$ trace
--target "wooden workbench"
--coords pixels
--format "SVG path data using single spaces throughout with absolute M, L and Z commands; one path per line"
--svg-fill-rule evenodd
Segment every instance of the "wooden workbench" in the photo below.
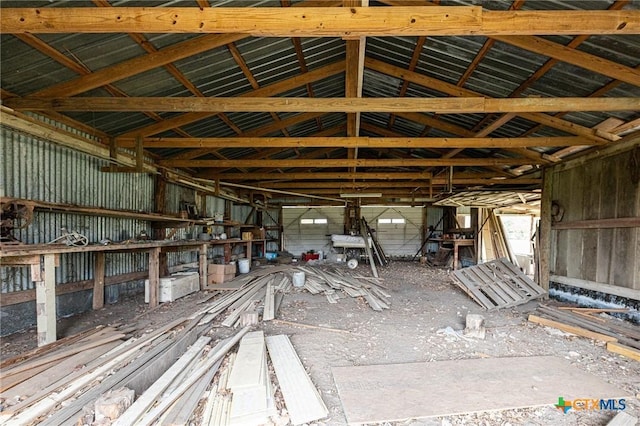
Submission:
M 433 242 L 437 242 L 440 247 L 444 245 L 444 244 L 453 245 L 453 252 L 454 256 L 453 263 L 453 269 L 457 270 L 458 266 L 459 254 L 459 247 L 471 247 L 473 248 L 475 243 L 473 239 L 459 239 L 445 238 L 447 239 L 439 238 L 432 238 L 427 241 Z

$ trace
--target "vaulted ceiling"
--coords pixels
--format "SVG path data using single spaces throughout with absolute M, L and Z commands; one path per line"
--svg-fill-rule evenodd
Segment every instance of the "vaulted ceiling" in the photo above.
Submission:
M 234 185 L 236 192 L 258 187 L 275 190 L 272 196 L 304 201 L 297 193 L 337 199 L 341 193 L 382 193 L 377 202 L 430 198 L 460 190 L 533 190 L 540 187 L 540 169 L 590 149 L 614 143 L 640 128 L 640 2 L 599 0 L 591 1 L 525 0 L 503 1 L 422 0 L 226 1 L 189 0 L 177 1 L 3 1 L 0 6 L 2 105 L 14 110 L 53 118 L 95 136 L 116 151 L 144 152 L 161 168 L 177 168 L 196 178 Z M 136 172 L 112 167 L 109 172 Z

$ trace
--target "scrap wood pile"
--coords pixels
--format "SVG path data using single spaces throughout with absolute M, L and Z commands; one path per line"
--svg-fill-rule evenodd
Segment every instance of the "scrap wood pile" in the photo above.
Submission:
M 341 292 L 351 297 L 362 297 L 375 311 L 389 308 L 389 295 L 376 278 L 354 277 L 340 270 L 305 267 L 296 268 L 279 267 L 238 278 L 235 290 L 217 292 L 201 303 L 203 307 L 189 318 L 181 318 L 152 331 L 112 326 L 93 329 L 37 349 L 0 364 L 2 378 L 0 398 L 0 423 L 10 425 L 42 424 L 47 425 L 110 424 L 113 419 L 119 425 L 142 424 L 186 424 L 196 416 L 203 416 L 211 424 L 255 424 L 254 419 L 271 416 L 285 405 L 291 421 L 303 423 L 325 417 L 326 409 L 309 378 L 303 379 L 304 370 L 288 339 L 267 337 L 266 343 L 285 402 L 272 401 L 274 389 L 264 375 L 267 370 L 262 360 L 257 383 L 258 391 L 225 383 L 226 376 L 216 374 L 219 368 L 229 363 L 226 359 L 228 353 L 249 330 L 245 326 L 237 334 L 214 344 L 214 320 L 227 327 L 244 326 L 243 318 L 251 313 L 256 324 L 259 311 L 264 321 L 274 319 L 285 293 L 293 289 L 290 272 L 305 272 L 304 289 L 315 294 L 325 294 L 331 303 L 336 303 Z M 259 343 L 250 346 L 262 354 Z M 235 409 L 233 395 L 237 395 Z M 254 400 L 256 391 L 261 396 Z
M 629 312 L 626 308 L 615 309 L 599 308 L 584 308 L 568 306 L 539 305 L 535 314 L 530 314 L 528 321 L 558 329 L 567 332 L 607 343 L 607 350 L 615 352 L 640 361 L 640 329 L 624 321 L 609 315 L 613 313 L 622 314 Z
M 285 294 L 293 290 L 291 275 L 295 273 L 303 272 L 305 276 L 304 289 L 313 294 L 324 294 L 330 303 L 336 303 L 341 297 L 341 293 L 354 298 L 362 297 L 373 310 L 379 311 L 390 308 L 390 295 L 381 283 L 379 278 L 367 277 L 354 277 L 347 272 L 336 268 L 302 267 L 290 267 L 284 266 L 265 270 L 238 278 L 232 282 L 236 284 L 237 290 L 226 292 L 209 305 L 201 312 L 205 314 L 202 320 L 202 324 L 208 323 L 224 314 L 222 325 L 228 327 L 235 327 L 242 324 L 241 317 L 245 314 L 262 312 L 263 321 L 275 320 L 279 308 Z
M 2 376 L 12 379 L 12 384 L 3 380 L 3 404 L 0 423 L 8 425 L 149 425 L 153 424 L 180 425 L 191 423 L 213 425 L 249 425 L 266 423 L 270 417 L 280 419 L 278 423 L 300 424 L 326 417 L 328 412 L 317 390 L 306 373 L 287 336 L 270 336 L 265 339 L 262 331 L 249 332 L 249 327 L 244 327 L 234 334 L 213 344 L 212 326 L 201 327 L 201 314 L 188 319 L 181 319 L 139 337 L 122 341 L 126 336 L 108 327 L 83 333 L 66 340 L 67 346 L 51 345 L 3 363 Z M 270 363 L 266 360 L 266 348 L 268 348 Z M 237 354 L 232 350 L 240 342 Z M 270 374 L 270 364 L 276 373 Z

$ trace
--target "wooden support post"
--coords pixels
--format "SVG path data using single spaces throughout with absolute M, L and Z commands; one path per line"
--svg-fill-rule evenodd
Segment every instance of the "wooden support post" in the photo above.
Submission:
M 224 259 L 225 263 L 228 263 L 231 259 L 232 250 L 231 249 L 231 245 L 230 243 L 226 243 L 223 245 Z
M 207 269 L 208 269 L 207 253 L 208 249 L 208 244 L 201 244 L 199 251 L 199 264 L 200 286 L 200 290 L 204 290 L 207 286 L 208 273 Z
M 471 222 L 471 227 L 474 238 L 473 251 L 473 260 L 474 264 L 478 264 L 478 252 L 479 248 L 478 241 L 479 215 L 480 209 L 476 208 L 470 208 Z
M 158 306 L 159 296 L 160 277 L 159 264 L 159 260 L 161 249 L 160 247 L 156 247 L 149 250 L 149 285 L 148 289 L 149 293 L 149 306 L 152 308 Z
M 549 288 L 551 239 L 551 213 L 552 201 L 553 179 L 553 171 L 548 168 L 544 170 L 543 179 L 543 187 L 541 203 L 540 220 L 540 225 L 539 230 L 540 234 L 539 259 L 540 265 L 536 265 L 540 273 L 538 283 L 543 289 L 548 290 Z
M 143 140 L 142 136 L 137 136 L 136 139 L 136 162 L 135 171 L 139 173 L 145 172 L 144 171 L 144 157 Z
M 104 305 L 104 295 L 105 273 L 105 252 L 95 252 L 94 277 L 93 300 L 93 308 L 94 310 L 102 308 Z
M 111 162 L 109 166 L 110 170 L 114 172 L 116 171 L 118 166 L 116 164 L 118 152 L 117 147 L 117 143 L 115 138 L 111 137 L 110 139 L 109 137 L 109 153 Z
M 36 304 L 37 324 L 38 346 L 42 346 L 56 341 L 56 311 L 55 280 L 56 254 L 46 254 L 44 257 L 44 269 L 42 272 L 44 276 L 42 280 L 36 282 Z

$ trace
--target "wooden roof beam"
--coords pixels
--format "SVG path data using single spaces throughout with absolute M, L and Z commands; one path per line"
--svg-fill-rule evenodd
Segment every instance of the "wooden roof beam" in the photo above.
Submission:
M 410 159 L 354 159 L 292 160 L 175 160 L 161 160 L 157 162 L 163 166 L 176 167 L 215 168 L 253 167 L 274 168 L 289 168 L 312 167 L 322 168 L 333 167 L 420 167 L 443 166 L 476 166 L 538 164 L 539 162 L 532 160 L 520 158 L 479 158 L 425 159 L 414 158 Z
M 275 96 L 290 90 L 304 85 L 310 82 L 314 82 L 344 72 L 345 61 L 337 61 L 339 62 L 324 66 L 309 72 L 278 82 L 242 94 L 236 99 L 244 97 L 256 97 Z M 216 114 L 209 112 L 194 112 L 184 114 L 165 120 L 160 123 L 154 124 L 130 131 L 119 136 L 126 138 L 127 137 L 136 137 L 137 135 L 148 136 L 163 132 L 183 125 L 195 122 L 211 117 Z
M 426 6 L 397 7 L 307 8 L 302 9 L 284 8 L 233 8 L 229 7 L 201 8 L 156 7 L 152 8 L 119 7 L 113 8 L 3 8 L 0 18 L 0 31 L 5 34 L 32 33 L 193 33 L 242 34 L 265 37 L 334 37 L 468 35 L 562 35 L 599 34 L 638 34 L 640 30 L 640 11 L 633 10 L 617 11 L 546 10 L 542 11 L 488 11 L 479 6 L 430 7 Z
M 426 75 L 408 71 L 390 64 L 377 60 L 371 58 L 367 58 L 366 63 L 367 67 L 376 71 L 393 76 L 397 78 L 407 79 L 415 83 L 452 96 L 461 97 L 472 97 L 476 96 L 483 97 L 480 93 L 451 84 Z M 620 138 L 615 135 L 605 132 L 600 132 L 565 120 L 557 119 L 546 114 L 538 113 L 519 113 L 519 115 L 532 121 L 546 125 L 568 133 L 585 137 L 596 142 L 603 142 L 614 141 Z
M 117 98 L 113 97 L 13 98 L 6 100 L 6 106 L 21 111 L 96 111 L 137 112 L 141 111 L 158 112 L 166 111 L 173 112 L 291 112 L 344 112 L 348 113 L 367 112 L 393 112 L 397 113 L 418 111 L 445 114 L 502 112 L 507 113 L 535 113 L 551 111 L 634 111 L 640 109 L 640 98 L 628 97 L 615 98 L 611 97 L 593 98 L 566 97 L 562 98 L 492 98 L 479 96 L 434 98 L 368 98 L 355 97 L 339 98 L 273 97 L 264 97 L 252 96 L 264 92 L 259 88 L 255 88 L 252 92 L 236 97 L 135 97 Z
M 269 188 L 299 188 L 303 189 L 324 188 L 387 188 L 420 187 L 428 186 L 429 182 L 434 185 L 444 185 L 448 183 L 448 179 L 442 178 L 438 178 L 429 180 L 429 179 L 406 181 L 380 182 L 353 182 L 349 181 L 323 182 L 278 182 L 264 183 L 261 185 Z M 460 185 L 486 185 L 493 184 L 516 185 L 540 185 L 541 179 L 531 178 L 497 179 L 454 179 L 452 183 Z
M 405 148 L 414 149 L 437 148 L 502 148 L 557 147 L 579 145 L 584 145 L 586 141 L 581 137 L 539 137 L 517 138 L 464 137 L 440 138 L 388 137 L 370 137 L 366 136 L 356 137 L 325 137 L 312 136 L 308 137 L 239 137 L 217 138 L 145 138 L 142 145 L 147 148 L 254 148 L 259 147 L 268 148 L 338 147 L 347 148 Z M 135 144 L 135 138 L 119 140 L 119 147 L 133 148 Z
M 636 69 L 581 51 L 572 48 L 540 37 L 516 36 L 492 36 L 493 39 L 542 55 L 553 58 L 602 75 L 640 87 L 640 71 Z

